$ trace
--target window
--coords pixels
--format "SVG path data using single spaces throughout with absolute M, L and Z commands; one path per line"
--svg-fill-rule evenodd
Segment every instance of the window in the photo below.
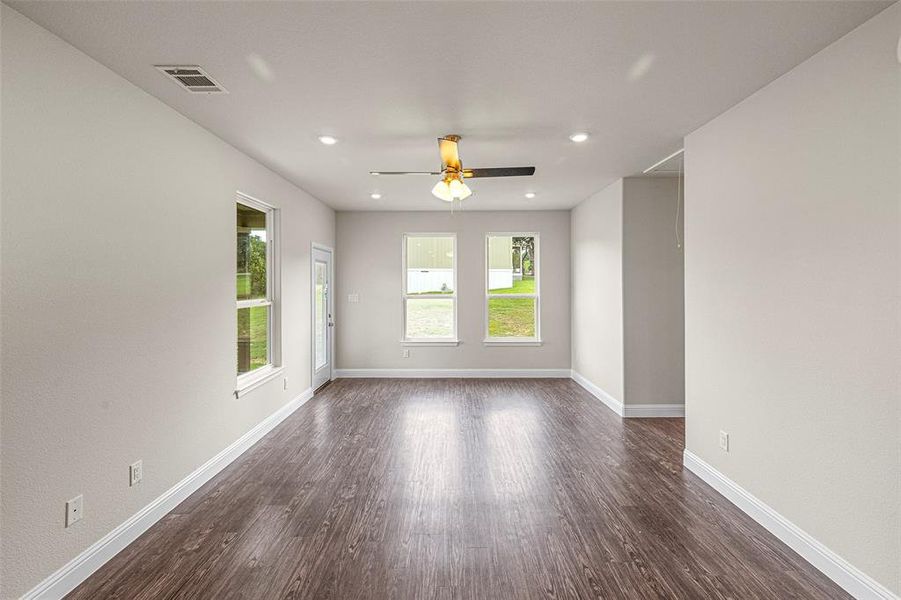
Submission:
M 411 344 L 452 345 L 457 344 L 456 309 L 456 237 L 452 234 L 405 234 L 403 240 L 403 342 Z
M 539 239 L 537 234 L 527 233 L 488 234 L 486 252 L 486 343 L 509 344 L 540 344 L 538 257 Z
M 278 273 L 276 269 L 275 234 L 276 210 L 252 198 L 241 195 L 236 205 L 236 297 L 237 327 L 237 369 L 239 394 L 248 385 L 264 379 L 266 375 L 272 375 L 278 362 L 277 327 L 278 308 L 277 303 Z

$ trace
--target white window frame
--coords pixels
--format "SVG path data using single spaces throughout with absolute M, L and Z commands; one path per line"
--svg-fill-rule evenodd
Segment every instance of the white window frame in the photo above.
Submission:
M 458 332 L 458 317 L 457 313 L 458 303 L 457 274 L 457 238 L 456 233 L 442 232 L 434 233 L 404 233 L 402 237 L 401 283 L 401 346 L 455 346 L 459 345 Z M 449 237 L 453 239 L 453 294 L 407 294 L 407 250 L 408 240 L 412 238 L 431 238 L 434 237 Z M 437 299 L 452 300 L 453 306 L 453 337 L 439 338 L 408 338 L 406 333 L 407 313 L 407 299 Z
M 484 327 L 485 337 L 482 343 L 486 346 L 542 346 L 541 332 L 540 305 L 540 278 L 542 272 L 540 262 L 541 253 L 540 248 L 540 234 L 536 232 L 490 232 L 485 235 L 483 248 L 485 273 L 484 282 Z M 491 237 L 533 237 L 535 241 L 535 294 L 492 294 L 489 289 L 490 261 L 489 243 Z M 535 337 L 508 337 L 490 336 L 489 329 L 489 301 L 493 298 L 535 298 Z
M 238 309 L 265 306 L 269 306 L 269 319 L 267 335 L 268 364 L 246 373 L 237 374 L 235 394 L 237 398 L 256 388 L 280 376 L 284 370 L 281 360 L 281 318 L 280 285 L 281 274 L 280 263 L 280 214 L 278 208 L 241 192 L 237 192 L 236 203 L 266 213 L 266 237 L 267 285 L 266 298 L 262 299 L 236 300 L 236 316 Z

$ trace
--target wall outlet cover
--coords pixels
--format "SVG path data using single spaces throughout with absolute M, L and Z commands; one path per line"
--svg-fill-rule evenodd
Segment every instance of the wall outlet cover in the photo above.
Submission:
M 720 448 L 726 452 L 730 451 L 729 450 L 729 434 L 724 431 L 719 431 L 719 444 Z
M 140 460 L 130 465 L 129 470 L 129 486 L 131 487 L 136 485 L 141 482 L 143 476 L 143 472 L 142 461 Z
M 83 515 L 83 495 L 79 495 L 66 502 L 66 523 L 65 525 L 67 528 L 71 526 L 82 519 Z

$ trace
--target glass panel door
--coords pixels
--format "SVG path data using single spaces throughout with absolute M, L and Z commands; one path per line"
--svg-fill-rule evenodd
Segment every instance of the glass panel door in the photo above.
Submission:
M 315 264 L 315 287 L 314 291 L 315 303 L 315 340 L 314 361 L 315 369 L 320 369 L 327 364 L 328 338 L 328 316 L 327 301 L 328 263 L 316 259 Z
M 332 375 L 333 337 L 334 324 L 332 317 L 333 307 L 331 289 L 332 267 L 332 254 L 330 250 L 319 247 L 314 247 L 312 253 L 311 303 L 312 309 L 312 381 L 314 390 L 329 381 Z

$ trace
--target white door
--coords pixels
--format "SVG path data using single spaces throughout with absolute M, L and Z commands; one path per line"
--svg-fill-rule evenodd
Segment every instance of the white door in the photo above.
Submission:
M 332 272 L 332 250 L 323 247 L 315 246 L 312 250 L 312 308 L 313 344 L 312 353 L 313 363 L 312 386 L 314 390 L 318 388 L 329 381 L 332 375 L 333 335 L 334 324 L 332 318 L 332 292 L 331 288 Z

